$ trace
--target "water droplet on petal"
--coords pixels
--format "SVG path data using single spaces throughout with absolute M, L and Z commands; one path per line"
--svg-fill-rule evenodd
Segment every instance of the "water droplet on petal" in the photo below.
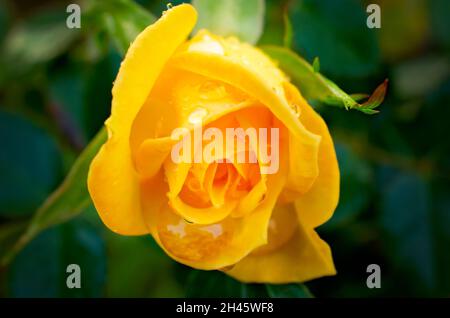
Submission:
M 200 41 L 196 41 L 191 43 L 189 46 L 188 51 L 192 51 L 203 52 L 212 53 L 220 55 L 224 55 L 224 49 L 221 43 L 212 38 L 208 35 L 204 35 Z
M 193 125 L 197 125 L 202 123 L 203 119 L 207 114 L 208 113 L 206 109 L 202 108 L 199 108 L 197 109 L 189 115 L 188 119 L 189 123 Z

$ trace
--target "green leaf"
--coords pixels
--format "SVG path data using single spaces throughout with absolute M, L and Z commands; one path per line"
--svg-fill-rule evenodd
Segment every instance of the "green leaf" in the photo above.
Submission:
M 271 57 L 278 62 L 279 66 L 288 74 L 299 88 L 304 96 L 308 99 L 313 99 L 318 100 L 326 104 L 341 107 L 348 109 L 355 109 L 368 114 L 373 114 L 379 112 L 375 109 L 381 104 L 385 97 L 387 86 L 387 80 L 380 85 L 369 98 L 366 102 L 360 104 L 331 81 L 318 72 L 304 59 L 292 51 L 286 48 L 274 46 L 263 46 L 262 49 Z
M 291 48 L 293 39 L 293 29 L 292 24 L 289 17 L 287 10 L 286 9 L 283 15 L 284 29 L 283 41 L 283 45 L 288 48 Z
M 234 279 L 219 271 L 204 271 L 194 270 L 190 272 L 187 283 L 187 297 L 228 297 L 251 298 L 264 298 L 271 297 L 275 298 L 279 297 L 296 298 L 309 298 L 313 297 L 307 288 L 307 287 L 302 284 L 283 284 L 279 285 L 267 284 L 244 284 Z
M 82 212 L 91 202 L 87 187 L 87 179 L 90 163 L 106 140 L 107 136 L 106 128 L 102 128 L 83 151 L 77 159 L 62 183 L 46 200 L 39 208 L 33 216 L 27 228 L 20 238 L 14 245 L 5 255 L 0 255 L 2 265 L 10 262 L 16 254 L 41 232 L 50 227 L 69 220 Z M 123 17 L 117 20 L 118 25 L 124 28 L 121 34 L 127 38 L 127 42 L 131 43 L 139 29 L 145 22 L 147 18 L 153 18 L 149 13 L 133 2 L 128 0 L 115 0 L 106 2 L 98 2 L 98 6 L 90 12 L 91 16 L 100 8 L 100 5 L 112 5 L 117 11 L 120 7 L 130 20 L 126 22 Z M 135 23 L 133 28 L 127 23 Z M 132 32 L 127 32 L 131 30 L 135 30 Z
M 0 224 L 0 255 L 5 255 L 17 241 L 27 227 L 27 220 L 19 220 L 15 221 L 11 221 L 7 223 Z
M 363 100 L 367 100 L 370 96 L 370 95 L 362 93 L 356 93 L 354 94 L 350 94 L 349 96 L 354 100 L 357 102 L 359 102 Z
M 199 16 L 195 30 L 206 29 L 216 34 L 224 36 L 236 36 L 247 43 L 255 44 L 262 34 L 264 23 L 265 4 L 263 0 L 232 0 L 222 1 L 200 0 L 193 0 L 192 3 L 198 11 Z
M 186 289 L 186 296 L 196 298 L 229 298 L 234 297 L 245 298 L 268 297 L 267 291 L 265 289 L 263 284 L 243 284 L 219 271 L 208 271 L 192 270 L 188 277 Z
M 434 269 L 436 265 L 434 251 L 435 253 L 431 214 L 431 201 L 429 189 L 426 182 L 421 177 L 415 174 L 393 170 L 384 170 L 385 178 L 383 184 L 389 184 L 383 189 L 380 209 L 381 214 L 380 221 L 383 228 L 386 233 L 384 243 L 392 255 L 392 259 L 402 271 L 409 273 L 415 277 L 414 285 L 419 288 L 423 288 L 422 293 L 435 287 L 436 281 Z
M 284 19 L 289 18 L 287 15 L 287 2 L 290 0 L 265 0 L 264 28 L 261 36 L 258 41 L 258 44 L 263 45 L 275 45 L 286 46 L 286 41 L 289 42 L 290 38 L 287 23 L 291 22 Z
M 112 1 L 106 1 L 98 2 L 98 6 L 97 9 L 102 12 L 102 19 L 106 30 L 110 36 L 119 52 L 124 56 L 132 42 L 140 32 L 141 32 L 148 26 L 153 23 L 156 19 L 151 13 L 141 6 L 133 1 L 129 0 L 114 0 Z
M 212 297 L 242 297 L 242 284 L 219 271 L 206 271 L 192 270 L 189 275 L 187 283 L 186 292 L 186 297 Z
M 315 57 L 313 61 L 312 67 L 313 67 L 314 72 L 320 72 L 320 61 L 318 57 Z
M 290 10 L 294 33 L 293 48 L 311 61 L 316 55 L 320 58 L 323 71 L 333 76 L 352 77 L 365 77 L 376 72 L 380 60 L 380 56 L 375 31 L 366 27 L 366 15 L 363 5 L 353 0 L 343 0 L 339 1 L 331 0 L 298 0 L 293 2 Z
M 83 68 L 79 65 L 69 65 L 71 66 L 61 67 L 49 74 L 49 94 L 50 100 L 57 113 L 56 120 L 70 143 L 78 149 L 82 149 L 85 144 L 87 139 L 83 129 L 83 92 L 85 86 L 82 75 Z
M 313 298 L 313 296 L 309 290 L 305 285 L 301 284 L 290 284 L 276 285 L 272 285 L 266 284 L 266 286 L 268 293 L 271 298 Z
M 180 297 L 184 296 L 180 285 L 175 279 L 173 272 L 176 265 L 159 247 L 149 235 L 137 237 L 121 236 L 107 230 L 106 236 L 106 240 L 108 251 L 108 281 L 106 292 L 106 297 Z
M 14 246 L 7 254 L 3 256 L 2 263 L 5 264 L 10 261 L 15 254 L 19 251 L 37 235 L 44 230 L 50 227 L 61 223 L 68 220 L 81 213 L 91 202 L 87 188 L 87 182 L 86 182 L 90 164 L 99 149 L 106 139 L 106 130 L 102 129 L 81 154 L 77 159 L 62 184 L 50 195 L 33 216 L 26 230 Z
M 99 59 L 93 62 L 84 64 L 76 63 L 69 63 L 53 71 L 49 75 L 49 83 L 50 97 L 53 107 L 58 110 L 59 115 L 56 118 L 60 120 L 60 125 L 77 149 L 82 149 L 87 143 L 99 130 L 110 113 L 111 103 L 111 87 L 120 64 L 121 58 L 114 49 L 110 49 L 106 54 Z
M 61 177 L 62 167 L 61 157 L 55 142 L 47 133 L 30 122 L 16 115 L 0 111 L 0 135 L 4 136 L 0 142 L 0 213 L 1 217 L 15 217 L 29 215 L 40 205 L 56 186 Z
M 67 13 L 63 10 L 56 11 L 48 11 L 35 15 L 30 19 L 14 28 L 7 36 L 4 47 L 4 57 L 6 61 L 6 67 L 10 63 L 15 66 L 11 71 L 17 72 L 17 66 L 21 69 L 25 67 L 33 64 L 46 62 L 56 57 L 65 51 L 73 41 L 77 38 L 80 33 L 79 29 L 69 29 L 66 24 Z
M 63 225 L 44 231 L 23 250 L 14 260 L 8 270 L 8 276 L 9 296 L 16 297 L 97 297 L 102 296 L 106 277 L 106 271 L 104 243 L 93 227 L 81 221 L 73 221 Z M 67 276 L 66 269 L 69 264 L 76 264 L 80 266 L 81 276 L 81 288 L 68 289 L 66 283 Z
M 340 143 L 336 143 L 335 147 L 339 165 L 341 185 L 340 186 L 341 191 L 338 206 L 331 219 L 322 226 L 321 229 L 328 230 L 334 229 L 335 227 L 347 225 L 361 213 L 366 208 L 369 203 L 370 195 L 370 187 L 372 180 L 372 172 L 369 164 L 360 158 L 347 147 Z
M 118 72 L 122 58 L 115 50 L 111 49 L 105 57 L 92 65 L 86 74 L 85 81 L 85 89 L 83 97 L 83 119 L 84 127 L 88 140 L 94 137 L 99 130 L 103 127 L 105 119 L 108 117 L 111 111 L 111 107 L 112 93 L 111 94 L 112 85 Z

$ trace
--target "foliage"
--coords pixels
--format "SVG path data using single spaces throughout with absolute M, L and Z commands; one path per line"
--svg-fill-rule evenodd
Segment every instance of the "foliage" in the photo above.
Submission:
M 264 16 L 265 4 L 263 0 L 245 0 L 223 1 L 193 0 L 193 4 L 199 12 L 199 19 L 195 29 L 198 30 L 204 28 L 214 31 L 216 34 L 224 36 L 235 36 L 247 42 L 254 44 L 257 42 L 262 33 Z

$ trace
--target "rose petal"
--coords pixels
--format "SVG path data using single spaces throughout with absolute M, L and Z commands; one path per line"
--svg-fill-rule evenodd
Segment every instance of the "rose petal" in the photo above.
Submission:
M 288 242 L 270 252 L 263 254 L 252 253 L 239 262 L 231 269 L 225 272 L 229 275 L 243 282 L 250 283 L 283 283 L 302 282 L 322 276 L 333 275 L 336 273 L 334 266 L 330 248 L 317 234 L 314 230 L 303 225 L 300 221 L 299 225 Z M 284 222 L 292 222 L 295 217 L 295 211 L 291 213 L 283 213 L 288 219 Z M 280 209 L 295 209 L 291 206 L 285 206 L 276 208 Z
M 236 40 L 224 40 L 222 44 L 225 50 L 225 55 L 196 50 L 192 51 L 182 51 L 178 53 L 172 58 L 171 63 L 173 66 L 199 74 L 215 80 L 219 80 L 238 88 L 259 101 L 270 109 L 300 141 L 298 141 L 306 146 L 316 147 L 320 141 L 320 137 L 308 131 L 298 119 L 296 114 L 291 108 L 284 97 L 284 93 L 282 84 L 287 80 L 284 76 L 266 56 L 257 49 L 246 44 L 240 43 Z M 202 41 L 202 33 L 197 41 Z M 196 39 L 191 40 L 195 43 Z
M 267 185 L 268 190 L 265 198 L 253 212 L 241 218 L 227 218 L 219 223 L 207 225 L 188 224 L 169 207 L 163 205 L 159 211 L 154 210 L 154 200 L 144 204 L 146 222 L 158 244 L 173 258 L 179 262 L 195 268 L 207 270 L 223 268 L 234 264 L 256 248 L 267 243 L 267 230 L 271 214 L 281 191 L 285 184 L 287 172 L 287 161 L 281 160 L 279 173 L 268 176 Z M 220 229 L 220 233 L 209 234 L 205 233 L 205 225 L 208 233 Z M 286 158 L 286 150 L 281 148 L 282 158 Z M 143 193 L 143 201 L 148 200 L 147 195 Z M 148 187 L 146 191 L 152 191 Z
M 195 25 L 197 13 L 191 5 L 179 5 L 167 11 L 162 18 L 144 30 L 131 45 L 121 66 L 112 91 L 113 96 L 111 116 L 105 123 L 108 129 L 109 137 L 91 164 L 88 179 L 88 187 L 95 206 L 104 223 L 115 232 L 126 235 L 144 234 L 148 232 L 141 215 L 140 195 L 138 177 L 133 166 L 129 140 L 133 122 L 165 64 L 177 48 L 187 37 Z
M 307 129 L 316 134 L 322 136 L 318 157 L 319 173 L 312 187 L 297 200 L 295 201 L 295 205 L 300 218 L 304 224 L 311 228 L 314 228 L 326 222 L 332 215 L 339 201 L 340 181 L 340 176 L 338 163 L 332 139 L 327 126 L 323 119 L 306 103 L 300 103 L 302 114 L 302 121 Z

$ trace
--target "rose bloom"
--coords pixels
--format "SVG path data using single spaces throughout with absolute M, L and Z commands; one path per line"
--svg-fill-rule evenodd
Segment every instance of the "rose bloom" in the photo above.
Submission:
M 275 64 L 261 51 L 232 37 L 223 38 L 202 30 L 188 40 L 197 18 L 197 13 L 191 5 L 183 4 L 167 10 L 159 20 L 145 29 L 130 46 L 114 84 L 111 115 L 106 122 L 108 139 L 92 162 L 88 178 L 88 189 L 102 221 L 113 231 L 123 235 L 151 234 L 162 249 L 176 261 L 202 270 L 221 270 L 240 281 L 274 283 L 300 282 L 335 273 L 330 247 L 315 233 L 315 228 L 328 220 L 336 207 L 339 195 L 339 172 L 333 143 L 326 125 L 319 115 L 308 105 L 298 90 Z M 257 163 L 240 163 L 230 159 L 219 149 L 213 162 L 174 162 L 170 152 L 178 141 L 170 137 L 173 130 L 182 127 L 192 131 L 192 116 L 200 110 L 203 116 L 201 123 L 205 128 L 214 127 L 223 132 L 227 128 L 278 128 L 279 167 L 275 173 L 261 174 L 264 161 L 256 149 Z M 251 145 L 243 150 L 249 153 Z

